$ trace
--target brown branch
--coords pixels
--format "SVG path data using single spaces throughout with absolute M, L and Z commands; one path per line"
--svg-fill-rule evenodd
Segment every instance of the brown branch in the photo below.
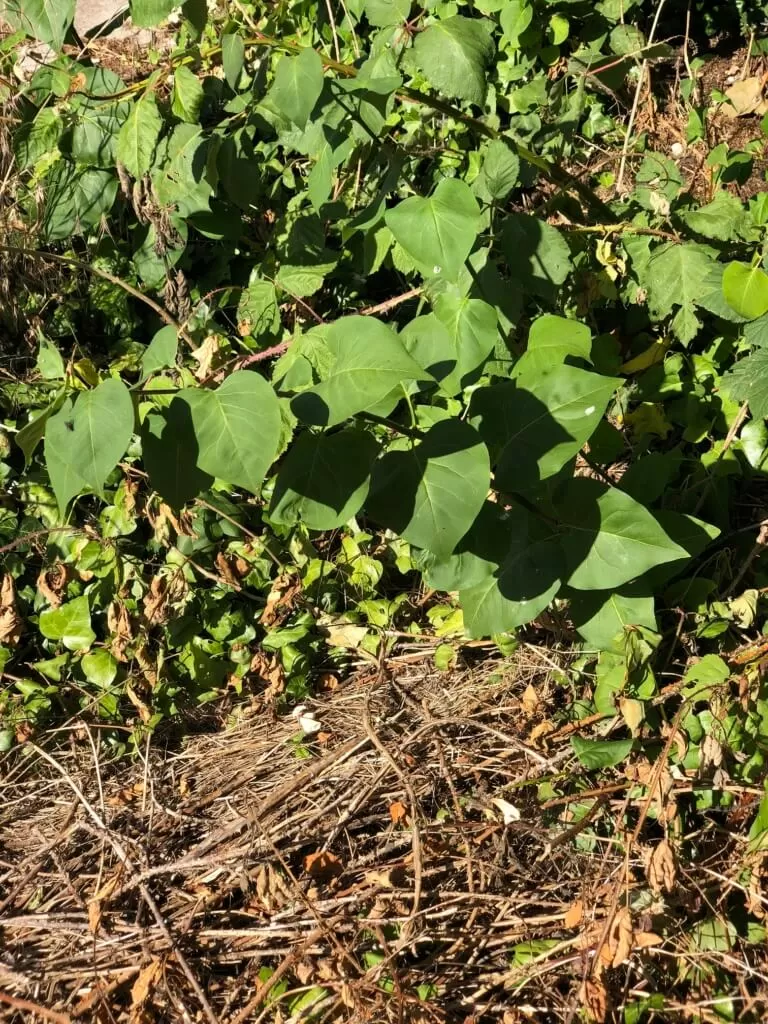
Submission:
M 32 1014 L 36 1014 L 53 1024 L 72 1024 L 72 1018 L 67 1014 L 52 1010 L 30 1000 L 14 997 L 0 989 L 0 1002 L 4 1003 L 14 1009 Z
M 408 301 L 420 295 L 423 289 L 419 288 L 414 288 L 406 292 L 376 305 L 370 306 L 360 310 L 358 315 L 365 316 L 377 315 L 388 312 L 399 305 Z

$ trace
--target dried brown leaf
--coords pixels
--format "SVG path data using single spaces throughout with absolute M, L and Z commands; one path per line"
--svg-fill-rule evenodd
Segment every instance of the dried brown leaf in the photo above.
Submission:
M 313 880 L 326 883 L 339 876 L 343 871 L 343 866 L 339 858 L 329 851 L 318 851 L 305 856 L 304 865 L 305 870 Z
M 407 819 L 407 807 L 399 800 L 390 804 L 389 809 L 390 818 L 394 824 L 404 823 Z
M 535 689 L 531 684 L 528 684 L 522 696 L 522 708 L 527 715 L 533 715 L 538 709 L 540 701 Z
M 674 889 L 677 875 L 676 862 L 674 852 L 668 840 L 664 839 L 653 849 L 647 863 L 646 874 L 650 888 L 655 893 L 670 892 Z
M 723 104 L 722 111 L 726 117 L 735 118 L 750 115 L 756 115 L 761 116 L 768 111 L 768 104 L 763 95 L 763 79 L 757 76 L 753 76 L 733 83 L 725 92 L 728 102 Z
M 613 967 L 618 967 L 629 959 L 633 946 L 633 926 L 630 911 L 625 907 L 621 907 L 616 913 L 611 924 L 607 939 L 600 951 L 599 958 L 603 965 Z
M 567 928 L 574 928 L 581 924 L 584 916 L 583 900 L 577 900 L 569 907 L 564 916 L 564 926 Z
M 24 630 L 24 623 L 17 610 L 15 585 L 13 577 L 9 573 L 4 575 L 0 587 L 0 642 L 12 646 L 17 645 Z
M 606 1020 L 609 1006 L 607 990 L 601 978 L 594 977 L 585 979 L 581 987 L 579 998 L 589 1017 L 600 1024 Z
M 219 356 L 221 345 L 219 337 L 214 334 L 209 334 L 200 346 L 191 353 L 193 358 L 198 362 L 198 366 L 194 371 L 194 375 L 199 380 L 207 379 L 217 367 L 219 362 Z
M 53 608 L 59 607 L 63 601 L 65 589 L 70 578 L 70 568 L 60 561 L 41 570 L 37 580 L 37 588 Z
M 151 963 L 141 969 L 131 989 L 131 1024 L 137 1023 L 141 1018 L 141 1012 L 162 972 L 163 964 L 161 960 L 155 958 Z
M 124 603 L 120 601 L 113 601 L 107 608 L 107 625 L 111 636 L 110 651 L 117 660 L 123 662 L 128 660 L 126 653 L 128 647 L 134 636 L 130 616 Z

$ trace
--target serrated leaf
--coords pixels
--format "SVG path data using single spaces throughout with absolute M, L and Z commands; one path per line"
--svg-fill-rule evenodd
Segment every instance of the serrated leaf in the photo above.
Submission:
M 711 202 L 703 206 L 681 213 L 682 218 L 691 230 L 707 238 L 724 241 L 732 240 L 738 236 L 745 223 L 746 214 L 743 206 L 739 199 L 724 190 L 720 190 Z
M 617 765 L 624 761 L 632 750 L 633 742 L 632 738 L 621 740 L 590 740 L 575 736 L 571 738 L 571 746 L 580 763 L 590 770 L 598 770 Z
M 593 479 L 579 477 L 567 483 L 558 499 L 558 509 L 564 525 L 562 544 L 570 574 L 568 582 L 572 588 L 584 590 L 603 590 L 617 588 L 657 566 L 689 557 L 687 551 L 671 539 L 654 516 L 642 505 L 623 492 L 606 486 Z
M 659 319 L 670 315 L 676 307 L 680 307 L 673 326 L 680 340 L 686 343 L 692 340 L 699 328 L 699 323 L 694 312 L 698 297 L 702 294 L 712 265 L 712 258 L 703 248 L 693 243 L 666 243 L 652 253 L 643 283 L 649 292 L 649 301 L 655 318 Z
M 682 174 L 676 163 L 668 157 L 660 153 L 648 152 L 644 157 L 636 176 L 636 184 L 635 195 L 639 203 L 646 209 L 656 214 L 667 216 L 670 211 L 670 204 L 677 196 L 682 188 Z
M 481 171 L 473 185 L 473 191 L 484 201 L 501 201 L 505 199 L 518 182 L 520 170 L 519 158 L 511 145 L 499 139 L 494 139 L 486 147 Z
M 141 433 L 143 462 L 151 485 L 171 508 L 178 510 L 214 484 L 214 476 L 199 469 L 198 463 L 198 441 L 195 431 L 189 404 L 180 397 L 175 397 L 166 408 L 147 414 L 142 425 Z
M 67 649 L 75 651 L 90 647 L 96 637 L 91 625 L 91 617 L 89 601 L 85 595 L 63 604 L 59 607 L 46 609 L 40 613 L 39 626 L 41 634 L 49 639 L 61 642 Z
M 313 49 L 305 49 L 296 57 L 285 56 L 280 59 L 272 86 L 268 93 L 267 98 L 275 109 L 300 128 L 304 129 L 323 88 L 323 68 L 320 56 Z
M 423 276 L 444 276 L 451 280 L 456 278 L 473 247 L 481 227 L 480 209 L 468 185 L 456 179 L 443 179 L 429 198 L 415 196 L 408 198 L 386 213 L 385 220 L 395 239 L 414 260 Z
M 735 261 L 727 265 L 723 274 L 722 284 L 724 297 L 729 305 L 738 313 L 749 320 L 754 320 L 768 313 L 768 275 L 759 267 Z
M 333 362 L 328 375 L 321 383 L 293 398 L 292 409 L 296 416 L 305 422 L 322 426 L 333 426 L 360 412 L 367 411 L 385 401 L 391 401 L 390 410 L 404 395 L 403 386 L 411 381 L 428 379 L 428 375 L 408 353 L 397 335 L 383 323 L 372 317 L 351 316 L 338 319 L 328 330 L 323 340 Z
M 119 379 L 109 378 L 92 390 L 81 393 L 74 403 L 69 399 L 59 411 L 49 418 L 45 430 L 45 460 L 52 486 L 62 513 L 72 497 L 86 489 L 100 494 L 107 477 L 124 453 L 130 441 L 134 424 L 134 409 L 129 391 Z
M 365 14 L 370 24 L 376 27 L 384 27 L 398 25 L 406 21 L 411 8 L 411 0 L 365 0 Z
M 511 274 L 527 290 L 552 302 L 556 296 L 558 288 L 566 279 L 572 267 L 570 252 L 567 242 L 558 230 L 544 221 L 529 215 L 516 213 L 510 215 L 504 220 L 501 236 L 501 243 Z
M 61 49 L 67 32 L 74 19 L 76 0 L 7 0 L 2 6 L 2 12 L 14 29 L 20 30 L 57 50 Z
M 222 65 L 227 83 L 232 90 L 236 92 L 241 76 L 244 62 L 245 48 L 242 37 L 236 31 L 224 35 L 221 40 L 222 52 Z
M 361 429 L 350 428 L 331 434 L 302 434 L 294 444 L 282 464 L 277 478 L 269 515 L 274 521 L 291 525 L 300 521 L 313 530 L 330 530 L 341 526 L 357 513 L 365 501 L 369 490 L 371 470 L 379 450 L 378 443 L 371 435 Z
M 737 362 L 730 371 L 721 378 L 721 385 L 734 401 L 741 402 L 747 401 L 752 418 L 768 418 L 768 350 L 758 350 Z
M 484 102 L 486 90 L 486 79 L 485 72 L 493 57 L 494 47 L 490 31 L 485 22 L 457 15 L 434 23 L 417 35 L 414 47 L 414 57 L 419 68 L 433 87 L 450 97 L 467 101 L 480 106 Z
M 174 115 L 183 121 L 197 125 L 204 96 L 203 88 L 197 76 L 188 68 L 184 65 L 178 65 L 174 72 L 174 81 L 171 105 L 171 109 Z
M 238 330 L 241 335 L 250 335 L 256 339 L 276 333 L 280 327 L 280 316 L 274 283 L 259 277 L 259 268 L 255 267 L 246 288 L 242 291 L 237 311 Z
M 258 495 L 267 471 L 276 456 L 281 432 L 280 406 L 274 391 L 264 378 L 252 371 L 240 370 L 233 373 L 214 392 L 200 388 L 183 390 L 178 397 L 189 405 L 198 450 L 197 463 L 199 470 L 232 485 L 242 487 Z
M 373 519 L 404 537 L 410 543 L 441 556 L 450 554 L 475 520 L 484 502 L 490 486 L 490 467 L 488 453 L 477 432 L 467 424 L 455 419 L 439 422 L 431 427 L 424 439 L 410 449 L 389 451 L 375 466 L 366 508 Z
M 151 28 L 165 20 L 177 4 L 177 0 L 130 0 L 130 13 L 133 24 L 139 27 L 146 27 Z
M 128 117 L 120 130 L 117 145 L 117 159 L 135 179 L 140 179 L 147 173 L 152 165 L 156 148 L 163 122 L 154 94 L 147 93 L 134 104 Z
M 42 231 L 46 241 L 56 241 L 68 238 L 74 234 L 81 234 L 98 223 L 113 205 L 117 192 L 117 182 L 113 174 L 108 171 L 94 168 L 80 168 L 68 162 L 60 161 L 46 180 L 45 210 L 43 216 Z
M 645 38 L 641 30 L 632 24 L 622 24 L 616 26 L 610 34 L 610 46 L 613 53 L 623 56 L 631 54 L 638 54 L 645 45 Z

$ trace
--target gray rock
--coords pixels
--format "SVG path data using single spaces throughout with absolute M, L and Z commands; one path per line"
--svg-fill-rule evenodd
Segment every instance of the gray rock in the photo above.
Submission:
M 74 27 L 81 39 L 94 35 L 100 27 L 107 25 L 117 19 L 119 15 L 127 13 L 128 7 L 126 0 L 77 0 L 74 22 Z

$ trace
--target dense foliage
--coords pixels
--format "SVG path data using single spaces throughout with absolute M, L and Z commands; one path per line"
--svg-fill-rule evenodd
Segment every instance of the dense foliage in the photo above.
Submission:
M 417 636 L 426 626 L 447 640 L 437 660 L 447 667 L 461 633 L 509 644 L 526 623 L 576 633 L 603 673 L 602 701 L 650 699 L 657 685 L 644 663 L 659 642 L 657 609 L 677 608 L 715 636 L 740 620 L 723 596 L 740 568 L 722 563 L 723 542 L 743 525 L 736 498 L 761 477 L 767 444 L 768 280 L 763 261 L 768 198 L 759 192 L 745 202 L 728 186 L 750 175 L 755 148 L 706 152 L 708 194 L 694 197 L 673 154 L 654 150 L 642 130 L 626 137 L 626 172 L 602 169 L 594 154 L 623 147 L 627 126 L 615 114 L 629 108 L 646 60 L 697 74 L 704 62 L 663 39 L 651 5 L 627 0 L 482 0 L 412 8 L 408 0 L 352 0 L 335 10 L 308 1 L 214 9 L 189 0 L 169 49 L 149 52 L 145 72 L 127 82 L 108 67 L 82 61 L 70 42 L 75 0 L 6 0 L 6 17 L 18 31 L 2 43 L 8 71 L 24 81 L 5 95 L 12 125 L 13 196 L 6 196 L 3 262 L 11 284 L 6 313 L 8 343 L 24 351 L 11 321 L 33 326 L 36 366 L 20 363 L 2 386 L 5 576 L 2 598 L 7 741 L 54 704 L 88 707 L 117 722 L 128 699 L 144 723 L 255 676 L 301 696 L 313 666 L 380 654 L 397 635 Z M 11 66 L 25 34 L 49 44 L 54 52 L 31 75 Z M 688 145 L 705 139 L 708 111 L 688 78 Z M 135 0 L 130 9 L 136 25 L 158 25 L 173 9 L 166 0 Z M 42 540 L 48 554 L 41 573 L 28 555 Z M 741 19 L 759 25 L 761 11 L 739 8 Z

